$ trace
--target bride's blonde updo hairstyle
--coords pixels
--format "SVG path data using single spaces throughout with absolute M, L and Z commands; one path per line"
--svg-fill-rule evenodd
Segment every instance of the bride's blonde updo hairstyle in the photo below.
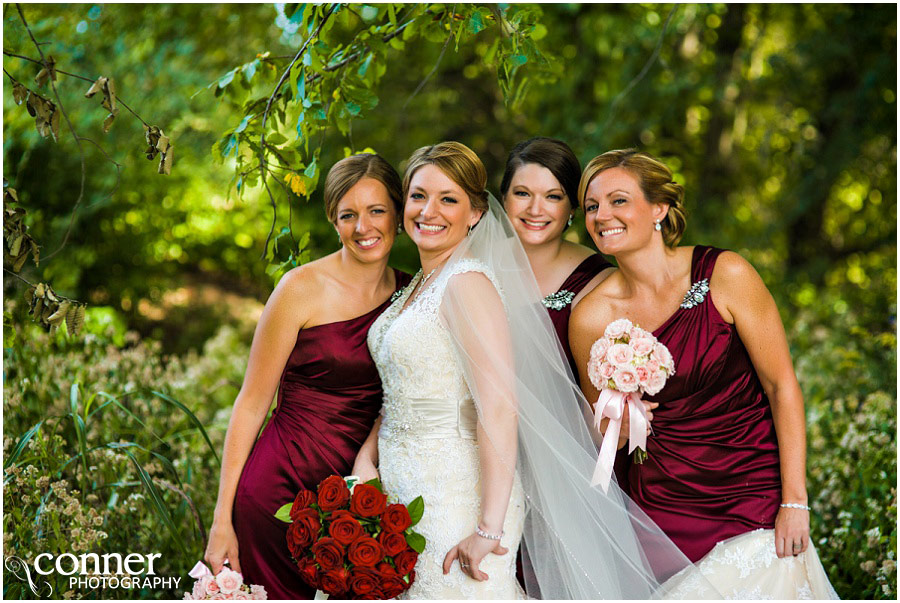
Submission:
M 686 224 L 686 214 L 683 203 L 684 195 L 684 186 L 673 181 L 673 174 L 667 166 L 650 154 L 632 149 L 608 151 L 596 157 L 589 162 L 581 177 L 578 190 L 579 201 L 583 208 L 586 191 L 591 181 L 603 171 L 617 167 L 625 168 L 636 178 L 647 201 L 651 203 L 663 203 L 669 206 L 668 213 L 661 223 L 663 239 L 666 245 L 674 248 L 681 240 Z
M 408 195 L 411 180 L 416 171 L 423 166 L 429 164 L 435 165 L 466 192 L 474 209 L 487 211 L 489 207 L 486 187 L 487 181 L 487 175 L 485 167 L 474 151 L 459 142 L 449 141 L 417 149 L 410 157 L 405 171 L 402 185 L 404 198 Z
M 324 187 L 324 194 L 325 210 L 328 220 L 334 224 L 337 220 L 338 204 L 351 188 L 357 184 L 364 177 L 372 178 L 384 185 L 395 208 L 398 216 L 402 215 L 403 202 L 402 187 L 400 176 L 390 163 L 377 154 L 364 153 L 352 155 L 341 160 L 334 164 L 327 174 Z

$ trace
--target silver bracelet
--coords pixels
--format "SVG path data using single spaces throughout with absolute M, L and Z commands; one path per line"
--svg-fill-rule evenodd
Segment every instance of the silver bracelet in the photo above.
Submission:
M 488 533 L 482 530 L 479 525 L 476 525 L 475 532 L 478 536 L 489 540 L 500 541 L 502 537 L 505 533 L 501 529 L 501 535 L 496 535 Z
M 787 508 L 798 509 L 808 511 L 812 509 L 807 505 L 796 503 L 781 503 L 780 506 L 782 508 Z

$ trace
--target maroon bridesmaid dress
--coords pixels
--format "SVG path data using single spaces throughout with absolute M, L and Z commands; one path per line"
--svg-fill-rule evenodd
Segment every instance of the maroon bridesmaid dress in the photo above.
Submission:
M 352 319 L 301 329 L 281 377 L 276 408 L 248 457 L 236 490 L 232 519 L 238 542 L 239 560 L 245 583 L 264 585 L 270 599 L 312 599 L 315 591 L 301 581 L 286 544 L 287 525 L 273 516 L 284 503 L 292 502 L 301 486 L 314 491 L 321 480 L 330 475 L 349 475 L 359 449 L 369 434 L 382 406 L 382 385 L 367 346 L 367 334 L 371 325 L 390 303 L 390 298 L 366 314 Z M 409 282 L 410 276 L 395 269 L 396 288 L 400 289 Z
M 597 253 L 586 258 L 577 266 L 562 284 L 558 291 L 547 296 L 543 300 L 543 304 L 546 308 L 570 366 L 576 379 L 579 374 L 570 347 L 568 339 L 568 328 L 572 307 L 572 301 L 597 274 L 612 266 L 601 254 Z
M 617 471 L 620 484 L 693 563 L 702 558 L 717 542 L 760 528 L 773 528 L 781 499 L 779 456 L 774 424 L 768 399 L 735 326 L 725 322 L 714 306 L 710 293 L 703 290 L 711 277 L 717 256 L 724 250 L 699 245 L 693 249 L 691 277 L 694 304 L 685 303 L 653 334 L 670 350 L 675 362 L 675 373 L 657 395 L 644 398 L 657 403 L 647 447 L 649 458 L 642 464 L 631 463 L 626 455 L 620 453 Z

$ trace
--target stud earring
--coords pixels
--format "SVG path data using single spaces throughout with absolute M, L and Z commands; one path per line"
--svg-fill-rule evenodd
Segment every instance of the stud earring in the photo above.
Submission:
M 655 224 L 654 229 L 657 231 L 661 231 L 662 227 L 661 228 L 660 220 L 656 219 L 658 220 L 655 220 Z
M 573 216 L 571 213 L 567 221 L 567 228 L 572 226 L 573 221 Z

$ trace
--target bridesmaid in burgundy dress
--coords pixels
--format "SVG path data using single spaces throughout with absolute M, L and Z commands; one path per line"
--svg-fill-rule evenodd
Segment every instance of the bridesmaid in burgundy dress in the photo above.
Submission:
M 205 558 L 216 574 L 226 558 L 233 569 L 243 573 L 245 582 L 263 585 L 271 599 L 312 598 L 314 592 L 301 581 L 286 544 L 286 525 L 273 516 L 284 503 L 291 502 L 301 487 L 313 490 L 328 474 L 348 475 L 358 450 L 369 433 L 382 405 L 381 381 L 367 348 L 366 338 L 369 327 L 388 304 L 393 294 L 408 282 L 409 276 L 388 267 L 388 257 L 398 229 L 401 204 L 401 181 L 395 169 L 378 155 L 364 154 L 349 157 L 334 165 L 325 180 L 325 211 L 343 243 L 339 251 L 287 272 L 274 290 L 257 325 L 243 386 L 236 400 L 225 440 L 218 498 Z M 278 389 L 277 406 L 258 440 L 257 435 Z
M 577 205 L 577 192 L 581 169 L 578 159 L 566 143 L 550 138 L 536 137 L 517 144 L 509 154 L 500 189 L 503 204 L 527 254 L 550 317 L 574 376 L 578 375 L 568 341 L 569 317 L 573 307 L 610 272 L 603 271 L 613 267 L 603 256 L 586 247 L 564 239 L 563 235 L 572 222 Z
M 785 334 L 774 300 L 753 267 L 736 253 L 704 246 L 677 247 L 685 225 L 682 186 L 673 182 L 670 169 L 644 152 L 626 150 L 606 152 L 590 162 L 580 182 L 579 196 L 583 199 L 587 229 L 601 252 L 615 256 L 619 267 L 574 310 L 571 320 L 571 344 L 588 401 L 596 400 L 599 394 L 585 374 L 591 347 L 611 321 L 624 317 L 649 330 L 669 349 L 675 361 L 675 373 L 659 394 L 649 397 L 653 430 L 648 440 L 648 458 L 643 464 L 623 463 L 618 472 L 620 485 L 705 575 L 723 596 L 730 598 L 836 598 L 809 539 L 809 516 L 805 472 L 805 418 L 802 396 L 792 365 Z M 698 595 L 686 584 L 674 596 Z M 620 448 L 627 440 L 627 425 L 623 425 Z

